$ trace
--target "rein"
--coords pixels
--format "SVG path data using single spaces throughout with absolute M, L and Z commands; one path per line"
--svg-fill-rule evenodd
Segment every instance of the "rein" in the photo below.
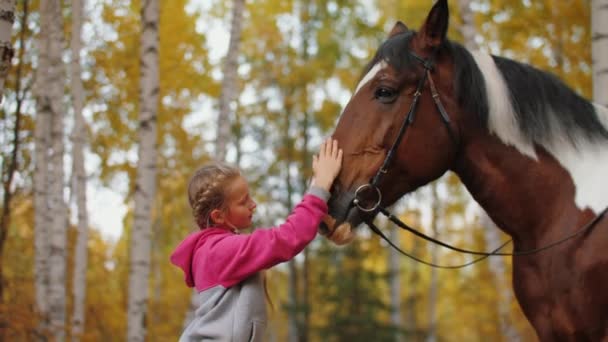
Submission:
M 538 253 L 556 246 L 575 237 L 592 228 L 601 220 L 608 210 L 608 206 L 581 228 L 570 235 L 539 248 L 523 251 L 517 251 L 510 253 L 498 252 L 513 240 L 508 240 L 490 252 L 481 252 L 458 248 L 438 240 L 411 227 L 400 220 L 385 208 L 381 206 L 382 194 L 378 186 L 381 179 L 387 172 L 397 150 L 410 125 L 413 123 L 417 107 L 424 85 L 428 78 L 432 98 L 453 143 L 458 144 L 457 137 L 452 128 L 450 118 L 442 103 L 431 75 L 433 68 L 433 59 L 425 59 L 410 51 L 409 53 L 423 65 L 425 72 L 418 84 L 410 107 L 397 136 L 380 168 L 372 179 L 371 183 L 361 185 L 357 188 L 351 205 L 366 213 L 381 213 L 400 228 L 406 230 L 423 239 L 449 249 L 465 254 L 476 255 L 481 257 L 461 265 L 440 265 L 422 260 L 404 251 L 394 244 L 378 227 L 374 225 L 373 220 L 364 220 L 371 230 L 402 255 L 428 266 L 445 269 L 459 269 L 477 263 L 491 256 L 524 256 Z M 367 189 L 375 190 L 377 200 L 369 207 L 364 206 L 358 195 Z
M 479 262 L 491 256 L 524 256 L 538 253 L 556 246 L 573 238 L 594 227 L 603 217 L 608 211 L 608 206 L 584 226 L 573 233 L 551 243 L 539 248 L 523 251 L 518 251 L 510 253 L 498 252 L 513 240 L 508 240 L 495 249 L 490 252 L 482 252 L 469 250 L 456 247 L 440 241 L 421 232 L 411 227 L 400 220 L 385 208 L 380 206 L 376 209 L 386 216 L 392 222 L 402 229 L 406 230 L 423 239 L 444 247 L 464 254 L 477 255 L 481 257 L 464 264 L 451 266 L 439 265 L 422 260 L 404 251 L 397 246 L 370 220 L 365 222 L 373 232 L 380 236 L 384 240 L 392 247 L 400 253 L 405 256 L 416 261 L 435 268 L 452 269 L 462 268 Z

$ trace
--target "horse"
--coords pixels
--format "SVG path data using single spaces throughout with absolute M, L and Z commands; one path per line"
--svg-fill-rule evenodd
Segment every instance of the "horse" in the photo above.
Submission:
M 605 218 L 608 186 L 608 110 L 581 97 L 556 76 L 527 64 L 478 51 L 471 51 L 447 38 L 449 16 L 447 0 L 437 0 L 419 30 L 410 30 L 403 22 L 397 22 L 366 68 L 351 98 L 342 111 L 332 135 L 344 151 L 343 166 L 332 187 L 328 215 L 321 225 L 321 231 L 338 244 L 351 241 L 358 226 L 373 220 L 381 208 L 389 206 L 408 193 L 440 177 L 449 170 L 456 174 L 475 200 L 481 205 L 497 226 L 513 239 L 512 287 L 520 307 L 541 341 L 608 341 L 608 222 Z

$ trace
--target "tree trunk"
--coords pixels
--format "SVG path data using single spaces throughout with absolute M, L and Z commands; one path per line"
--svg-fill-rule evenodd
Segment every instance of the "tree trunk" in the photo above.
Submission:
M 36 212 L 35 216 L 36 234 L 35 241 L 37 253 L 36 261 L 37 305 L 42 315 L 47 314 L 52 332 L 57 341 L 65 340 L 66 280 L 67 210 L 63 195 L 65 185 L 64 180 L 63 161 L 64 153 L 63 90 L 65 86 L 64 66 L 61 57 L 63 50 L 63 24 L 61 12 L 61 2 L 57 0 L 43 0 L 40 4 L 40 26 L 39 63 L 36 76 L 36 105 L 38 116 L 36 122 Z
M 2 164 L 3 204 L 0 220 L 0 304 L 4 303 L 4 288 L 5 284 L 3 266 L 3 256 L 5 244 L 10 224 L 12 195 L 14 194 L 13 183 L 13 179 L 18 167 L 18 154 L 20 147 L 20 141 L 19 136 L 21 128 L 22 113 L 21 111 L 24 98 L 21 81 L 23 62 L 25 35 L 26 30 L 24 28 L 26 24 L 29 13 L 28 8 L 28 0 L 23 2 L 23 12 L 21 22 L 22 29 L 19 35 L 20 42 L 19 47 L 19 58 L 17 66 L 15 81 L 15 100 L 16 104 L 15 115 L 15 119 L 13 129 L 13 148 L 10 155 L 10 158 L 6 158 L 6 164 Z M 2 336 L 0 334 L 0 341 Z
M 299 309 L 298 272 L 295 258 L 288 261 L 288 342 L 298 342 L 300 337 L 300 325 L 298 317 Z M 293 158 L 293 144 L 289 138 L 290 126 L 290 114 L 293 108 L 287 105 L 283 131 L 283 145 L 286 150 L 285 171 L 285 182 L 287 190 L 286 206 L 288 211 L 293 207 L 292 197 L 294 193 L 290 169 Z
M 236 106 L 233 102 L 236 98 L 238 91 L 237 79 L 239 46 L 241 41 L 242 21 L 245 4 L 245 0 L 234 0 L 233 5 L 231 29 L 228 51 L 224 61 L 223 70 L 223 78 L 219 103 L 220 110 L 217 123 L 216 158 L 219 160 L 225 160 L 227 151 L 227 142 L 230 136 L 230 129 L 233 112 Z
M 42 320 L 39 325 L 40 331 L 45 331 L 48 326 L 48 299 L 47 294 L 49 286 L 49 265 L 50 247 L 49 243 L 50 229 L 48 223 L 51 219 L 48 197 L 48 172 L 48 147 L 50 143 L 51 119 L 52 114 L 49 97 L 44 93 L 48 88 L 46 70 L 49 70 L 48 45 L 48 39 L 49 31 L 45 29 L 39 33 L 39 47 L 38 67 L 36 71 L 36 82 L 33 90 L 36 101 L 36 111 L 34 139 L 35 143 L 34 200 L 35 216 L 34 214 L 35 275 L 36 309 Z M 41 27 L 48 27 L 48 15 L 43 11 L 47 8 L 41 7 Z
M 608 25 L 605 24 L 608 22 L 608 0 L 591 0 L 592 42 L 593 98 L 595 102 L 604 106 L 608 106 Z
M 11 62 L 14 52 L 11 42 L 12 28 L 15 18 L 15 14 L 16 0 L 2 0 L 0 3 L 0 103 L 2 103 L 5 82 L 11 66 Z
M 86 280 L 88 255 L 87 251 L 88 233 L 88 221 L 86 187 L 86 175 L 83 149 L 86 142 L 86 128 L 82 112 L 84 104 L 84 91 L 81 76 L 80 52 L 81 48 L 81 33 L 84 13 L 83 8 L 83 0 L 72 0 L 72 26 L 71 49 L 71 86 L 74 115 L 74 124 L 72 136 L 73 146 L 73 163 L 72 182 L 76 194 L 77 218 L 77 239 L 75 249 L 73 280 L 73 287 L 72 341 L 79 341 L 85 327 Z
M 433 267 L 430 271 L 431 275 L 429 291 L 428 310 L 428 330 L 426 340 L 428 342 L 433 342 L 437 341 L 437 313 L 436 313 L 438 293 L 438 274 L 437 269 Z M 431 236 L 436 238 L 440 229 L 439 226 L 439 221 L 440 217 L 444 217 L 445 213 L 442 208 L 437 190 L 438 183 L 442 180 L 437 180 L 431 184 L 431 189 L 432 193 L 431 198 L 432 211 Z M 431 263 L 436 264 L 438 257 L 438 246 L 432 243 L 429 245 L 431 256 Z
M 477 36 L 477 31 L 474 18 L 474 14 L 470 6 L 472 0 L 458 0 L 458 4 L 462 21 L 462 25 L 458 27 L 463 37 L 463 43 L 468 50 L 474 51 L 480 49 L 475 39 L 476 34 Z
M 401 256 L 399 252 L 393 248 L 388 248 L 388 259 L 389 281 L 390 292 L 391 314 L 391 324 L 395 327 L 402 327 L 401 306 L 401 283 L 400 264 Z M 399 246 L 399 228 L 396 226 L 391 224 L 389 232 L 390 240 L 398 246 Z M 399 342 L 403 340 L 401 332 L 397 330 L 394 341 Z
M 140 107 L 138 137 L 139 145 L 136 184 L 134 198 L 135 203 L 133 229 L 131 234 L 130 249 L 129 292 L 128 301 L 128 324 L 127 341 L 144 341 L 146 334 L 145 318 L 147 310 L 148 290 L 148 282 L 150 267 L 152 209 L 156 192 L 157 122 L 159 87 L 159 19 L 160 13 L 158 0 L 147 0 L 142 2 L 141 19 L 140 62 Z
M 497 257 L 488 257 L 489 268 L 494 275 L 495 281 L 495 287 L 498 294 L 499 301 L 497 304 L 497 308 L 499 319 L 499 327 L 502 335 L 508 341 L 518 341 L 522 338 L 514 327 L 511 321 L 510 304 L 514 301 L 512 290 L 508 285 L 507 272 L 506 266 L 503 258 Z M 501 240 L 501 236 L 499 229 L 485 212 L 481 210 L 480 215 L 480 226 L 484 229 L 486 245 L 492 250 L 505 242 Z
M 305 248 L 303 252 L 302 286 L 302 314 L 300 338 L 300 342 L 307 342 L 310 338 L 309 334 L 310 328 L 310 315 L 312 302 L 310 296 L 310 263 L 309 248 Z M 302 124 L 303 143 L 302 150 L 302 161 L 303 165 L 301 169 L 301 188 L 306 192 L 309 177 L 307 172 L 311 167 L 311 158 L 308 150 L 309 140 L 309 112 L 304 110 Z M 308 93 L 305 87 L 303 96 L 307 101 Z

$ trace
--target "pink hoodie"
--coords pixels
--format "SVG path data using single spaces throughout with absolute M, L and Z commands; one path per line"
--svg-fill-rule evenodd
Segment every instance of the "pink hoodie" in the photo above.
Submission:
M 236 234 L 224 227 L 212 227 L 201 230 L 190 235 L 180 243 L 170 257 L 171 262 L 184 271 L 186 284 L 190 287 L 195 287 L 200 292 L 218 285 L 228 288 L 246 279 L 256 273 L 282 262 L 288 261 L 304 249 L 306 245 L 314 239 L 321 220 L 327 213 L 327 203 L 322 199 L 309 193 L 304 197 L 284 223 L 277 227 L 268 229 L 257 229 L 251 234 Z

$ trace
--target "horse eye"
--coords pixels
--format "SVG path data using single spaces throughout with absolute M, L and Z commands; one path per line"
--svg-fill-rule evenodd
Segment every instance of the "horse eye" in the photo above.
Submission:
M 381 87 L 377 89 L 376 90 L 374 96 L 377 99 L 381 102 L 386 104 L 394 102 L 396 98 L 397 92 L 394 90 L 389 88 Z

